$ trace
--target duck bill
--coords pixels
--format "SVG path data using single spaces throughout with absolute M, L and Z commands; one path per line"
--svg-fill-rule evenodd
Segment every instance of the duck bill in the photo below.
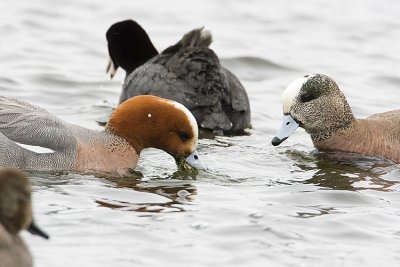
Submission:
M 198 152 L 195 150 L 192 154 L 185 158 L 185 161 L 192 167 L 199 170 L 207 170 L 208 168 L 200 159 Z
M 281 144 L 284 141 L 299 127 L 299 123 L 296 122 L 291 115 L 284 115 L 281 127 L 271 141 L 271 142 L 273 146 L 277 146 Z
M 42 230 L 36 225 L 34 221 L 32 221 L 27 230 L 29 232 L 34 235 L 37 235 L 42 237 L 46 239 L 49 239 L 49 236 Z
M 109 74 L 111 79 L 113 79 L 114 76 L 119 66 L 115 64 L 114 63 L 114 62 L 111 57 L 110 55 L 106 70 L 106 73 Z

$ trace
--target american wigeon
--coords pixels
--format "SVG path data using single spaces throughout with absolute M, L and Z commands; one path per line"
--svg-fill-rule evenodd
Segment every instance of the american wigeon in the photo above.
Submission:
M 13 98 L 0 97 L 0 167 L 9 167 L 30 170 L 68 170 L 80 172 L 106 172 L 124 175 L 132 168 L 136 167 L 139 155 L 143 149 L 151 147 L 163 150 L 180 162 L 184 159 L 192 166 L 200 169 L 206 167 L 201 163 L 196 149 L 198 138 L 198 129 L 196 121 L 190 111 L 177 102 L 154 96 L 137 96 L 126 101 L 119 105 L 112 114 L 104 131 L 91 130 L 77 125 L 67 123 L 43 109 Z M 21 146 L 20 144 L 38 146 L 51 149 L 45 153 L 39 153 Z
M 296 129 L 299 126 L 305 129 L 306 132 L 310 134 L 314 146 L 320 150 L 331 150 L 347 152 L 353 152 L 371 156 L 381 156 L 396 162 L 400 162 L 400 110 L 386 112 L 373 115 L 365 119 L 356 119 L 345 97 L 334 80 L 326 75 L 318 74 L 307 75 L 292 82 L 285 90 L 283 94 L 283 109 L 284 117 L 282 125 L 280 129 L 272 140 L 273 145 L 278 145 L 288 138 Z
M 38 228 L 34 223 L 32 217 L 31 191 L 31 187 L 26 176 L 19 171 L 12 169 L 0 169 L 0 267 L 28 267 L 32 266 L 32 257 L 27 247 L 18 234 L 21 230 L 26 229 L 33 234 L 41 236 L 44 238 L 49 239 L 48 235 Z
M 133 96 L 142 95 L 155 95 L 176 101 L 184 105 L 192 112 L 200 127 L 213 130 L 222 130 L 229 133 L 239 133 L 250 127 L 251 119 L 249 100 L 246 91 L 236 76 L 220 64 L 218 57 L 209 47 L 212 41 L 211 33 L 200 28 L 188 32 L 176 44 L 169 47 L 159 54 L 144 29 L 136 22 L 132 20 L 126 20 L 113 24 L 106 33 L 110 60 L 107 70 L 112 78 L 119 66 L 127 72 L 120 97 L 120 103 Z

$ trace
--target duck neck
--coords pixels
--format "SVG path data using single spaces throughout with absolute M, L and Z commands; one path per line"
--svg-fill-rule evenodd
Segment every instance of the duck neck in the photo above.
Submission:
M 325 117 L 323 121 L 316 121 L 313 127 L 307 130 L 311 137 L 314 143 L 317 142 L 322 142 L 339 133 L 347 131 L 349 129 L 353 128 L 357 125 L 357 121 L 353 114 L 351 109 L 346 100 L 344 99 L 342 107 L 324 115 Z
M 123 69 L 125 69 L 127 76 L 131 73 L 137 68 L 141 66 L 151 59 L 157 55 L 158 55 L 158 52 L 153 45 L 149 39 L 149 43 L 139 51 L 135 51 L 135 53 L 130 55 L 127 55 L 127 59 L 122 60 L 120 64 Z
M 388 158 L 394 160 L 400 156 L 395 153 L 395 149 L 391 146 L 385 143 L 384 131 L 385 125 L 376 121 L 372 122 L 367 119 L 357 119 L 347 128 L 337 132 L 326 139 L 321 141 L 313 140 L 315 147 L 321 150 L 351 152 L 372 156 L 383 156 Z
M 359 131 L 358 122 L 355 120 L 349 124 L 344 127 L 335 130 L 331 130 L 327 131 L 322 134 L 318 133 L 310 133 L 314 146 L 319 149 L 324 150 L 330 150 L 331 147 L 339 147 L 344 150 L 346 150 L 352 142 L 353 137 L 354 138 L 353 134 L 358 135 Z M 352 133 L 353 135 L 349 134 Z
M 117 127 L 114 127 L 112 122 L 111 124 L 109 121 L 105 130 L 108 133 L 119 137 L 125 140 L 135 151 L 139 156 L 141 152 L 144 148 L 148 147 L 145 145 L 147 144 L 146 139 L 137 132 L 139 131 L 133 131 L 132 128 L 129 132 L 125 129 L 121 129 Z

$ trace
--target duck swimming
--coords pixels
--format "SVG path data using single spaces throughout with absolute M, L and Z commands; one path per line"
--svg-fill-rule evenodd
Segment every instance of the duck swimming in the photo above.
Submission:
M 107 31 L 106 35 L 110 60 L 107 70 L 112 78 L 119 66 L 126 71 L 126 75 L 119 101 L 121 103 L 133 96 L 140 95 L 155 95 L 165 98 L 174 100 L 184 105 L 192 112 L 201 128 L 213 130 L 221 130 L 227 133 L 239 133 L 250 127 L 251 119 L 249 100 L 245 89 L 235 75 L 221 65 L 217 56 L 209 47 L 212 41 L 211 33 L 201 28 L 192 30 L 184 35 L 182 39 L 159 54 L 144 29 L 136 22 L 132 20 L 126 20 L 113 24 Z
M 326 75 L 320 74 L 307 75 L 296 80 L 289 85 L 285 90 L 283 94 L 283 109 L 284 117 L 282 125 L 280 129 L 272 140 L 272 144 L 276 146 L 280 144 L 290 136 L 298 126 L 304 128 L 306 132 L 310 134 L 313 144 L 318 150 L 352 152 L 372 156 L 384 157 L 398 163 L 400 160 L 400 110 L 396 110 L 373 115 L 365 119 L 356 119 L 345 97 L 334 80 Z
M 21 230 L 26 229 L 31 233 L 47 239 L 50 237 L 35 225 L 32 218 L 31 187 L 27 178 L 24 174 L 17 170 L 13 169 L 0 169 L 0 267 L 30 267 L 33 265 L 32 261 L 32 257 L 27 247 L 19 235 L 18 235 Z
M 151 147 L 163 150 L 171 155 L 179 162 L 184 159 L 192 166 L 202 170 L 206 167 L 201 163 L 196 149 L 198 137 L 198 129 L 196 121 L 191 113 L 182 105 L 173 101 L 154 96 L 137 96 L 122 103 L 115 109 L 103 131 L 92 130 L 76 125 L 65 122 L 45 110 L 17 99 L 0 96 L 0 167 L 8 167 L 29 170 L 42 170 L 46 171 L 65 170 L 80 172 L 104 172 L 124 175 L 132 168 L 136 167 L 140 153 L 143 149 Z M 34 152 L 19 145 L 20 144 L 38 146 L 50 149 L 51 153 L 40 153 Z

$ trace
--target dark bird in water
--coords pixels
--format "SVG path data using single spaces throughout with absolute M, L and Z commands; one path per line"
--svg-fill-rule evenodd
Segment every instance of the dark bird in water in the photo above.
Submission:
M 229 134 L 238 134 L 243 133 L 244 129 L 251 127 L 251 114 L 249 102 L 246 91 L 236 76 L 220 64 L 218 57 L 209 47 L 212 41 L 212 34 L 202 28 L 195 29 L 185 34 L 176 44 L 169 47 L 159 54 L 144 29 L 136 22 L 132 20 L 126 20 L 114 24 L 109 28 L 106 34 L 110 59 L 107 71 L 113 77 L 119 66 L 125 70 L 126 74 L 119 102 L 123 102 L 129 98 L 139 95 L 154 95 L 180 102 L 192 112 L 201 128 L 212 130 L 219 130 Z

